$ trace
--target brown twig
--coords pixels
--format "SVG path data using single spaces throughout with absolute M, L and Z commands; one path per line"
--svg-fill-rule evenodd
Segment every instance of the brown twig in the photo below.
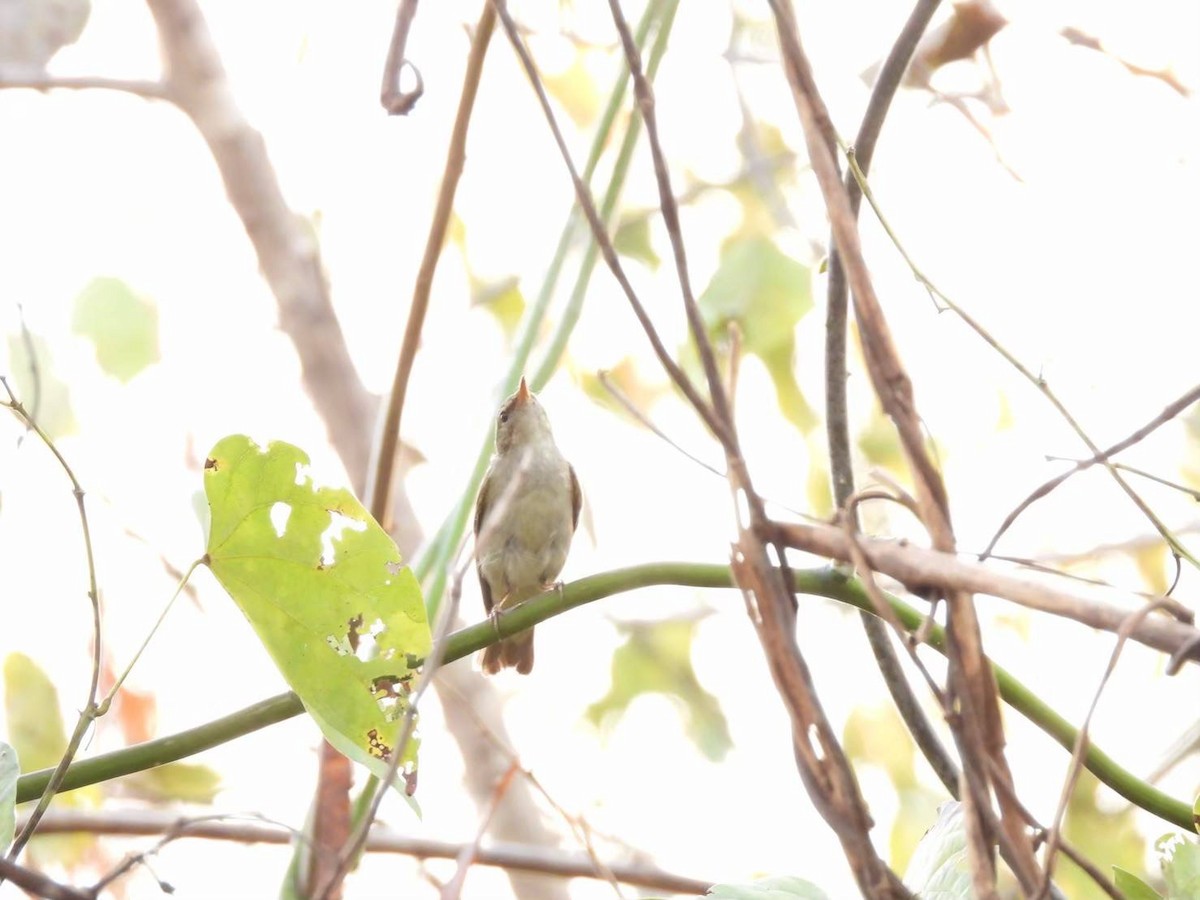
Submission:
M 450 692 L 462 701 L 461 708 L 477 730 L 498 753 L 509 761 L 509 767 L 516 766 L 523 776 L 523 780 L 538 792 L 569 826 L 594 866 L 594 877 L 608 881 L 620 895 L 618 880 L 606 863 L 601 860 L 591 839 L 592 830 L 582 816 L 572 814 L 560 804 L 535 775 L 521 764 L 519 756 L 511 746 L 479 717 L 466 700 L 456 689 L 450 687 Z
M 826 428 L 835 508 L 844 509 L 854 491 L 846 393 L 848 371 L 846 362 L 848 294 L 845 272 L 835 240 L 831 236 L 828 273 L 825 342 Z M 875 661 L 897 708 L 917 746 L 953 797 L 958 795 L 957 767 L 925 716 L 902 669 L 882 620 L 863 612 L 859 615 Z M 854 144 L 864 171 L 868 171 L 890 104 L 903 79 L 914 52 L 941 0 L 918 0 L 881 67 L 857 133 Z M 852 176 L 847 174 L 844 183 L 853 216 L 857 217 L 861 205 L 862 193 Z
M 1170 68 L 1150 69 L 1138 65 L 1107 50 L 1099 39 L 1073 26 L 1065 26 L 1058 33 L 1071 44 L 1099 52 L 1112 58 L 1134 75 L 1158 79 L 1185 98 L 1191 96 L 1191 91 Z
M 728 401 L 705 325 L 692 288 L 678 210 L 659 136 L 653 90 L 643 70 L 639 51 L 618 0 L 609 0 L 610 12 L 621 42 L 633 84 L 637 107 L 646 128 L 646 134 L 651 152 L 663 219 L 668 234 L 687 319 L 708 384 L 712 404 L 717 420 L 723 424 L 723 430 L 728 431 L 732 420 Z M 718 431 L 717 436 L 724 443 L 733 438 Z
M 456 189 L 465 165 L 467 134 L 480 82 L 484 60 L 495 23 L 495 14 L 490 0 L 486 0 L 474 33 L 435 208 L 413 292 L 409 314 L 382 429 L 375 470 L 371 484 L 372 510 L 377 506 L 385 512 L 393 483 L 402 414 L 409 379 L 417 351 L 431 292 L 433 279 L 452 213 Z
M 379 433 L 378 447 L 365 501 L 373 516 L 389 528 L 392 493 L 395 487 L 401 420 L 409 381 L 429 303 L 433 279 L 444 242 L 458 184 L 465 165 L 467 135 L 482 72 L 483 63 L 495 24 L 490 5 L 485 2 L 472 42 L 438 196 L 416 282 L 383 423 Z M 347 867 L 364 839 L 370 822 L 361 823 L 351 835 L 349 812 L 349 763 L 326 744 L 322 746 L 323 776 L 318 790 L 315 820 L 319 824 L 331 818 L 344 827 L 330 828 L 327 834 L 314 833 L 317 850 L 341 847 L 340 854 L 314 853 L 310 884 L 322 887 L 317 896 L 336 900 Z M 391 769 L 392 778 L 410 735 L 403 733 Z M 377 790 L 369 817 L 373 817 L 382 798 L 383 788 Z M 325 792 L 325 772 L 337 787 Z M 413 713 L 421 686 L 409 706 L 408 713 Z M 411 730 L 411 715 L 406 714 L 404 732 Z M 404 13 L 404 6 L 398 11 L 397 30 Z
M 1118 629 L 1117 638 L 1107 666 L 1094 693 L 1089 709 L 1078 729 L 1067 776 L 1064 781 L 1058 805 L 1049 832 L 1042 884 L 1036 895 L 1039 899 L 1047 896 L 1061 839 L 1060 832 L 1063 818 L 1078 779 L 1083 769 L 1083 759 L 1089 739 L 1089 727 L 1105 687 L 1115 668 L 1126 642 L 1139 623 L 1161 606 L 1162 601 L 1157 601 L 1132 612 Z
M 630 282 L 601 220 L 590 191 L 574 164 L 535 64 L 503 0 L 491 0 L 500 21 L 530 81 L 572 181 L 577 198 L 603 258 L 625 295 L 665 370 L 714 435 L 721 434 L 723 427 L 710 405 L 701 395 L 667 350 Z
M 456 872 L 448 883 L 444 885 L 440 893 L 441 900 L 458 900 L 461 894 L 465 879 L 473 863 L 478 856 L 482 841 L 487 831 L 494 813 L 506 794 L 515 776 L 522 769 L 515 760 L 493 790 L 491 801 L 484 811 L 474 840 L 463 846 L 456 858 Z
M 1158 428 L 1176 417 L 1200 399 L 1200 385 L 1197 385 L 1169 404 L 1157 415 L 1144 425 L 1122 440 L 1117 442 L 1086 460 L 1079 461 L 1069 470 L 1045 482 L 1029 494 L 1013 511 L 1008 514 L 980 556 L 981 561 L 989 557 L 1000 539 L 1022 513 L 1036 501 L 1046 496 L 1073 475 L 1094 465 L 1105 462 L 1115 455 L 1145 439 Z
M 126 809 L 115 811 L 56 809 L 49 812 L 43 822 L 42 831 L 47 834 L 81 832 L 112 835 L 152 835 L 175 834 L 175 838 L 194 838 L 252 844 L 286 845 L 296 838 L 294 832 L 280 825 L 266 822 L 231 821 L 231 817 L 206 816 L 199 819 L 182 819 L 172 811 L 153 809 Z M 565 852 L 541 846 L 503 843 L 480 846 L 475 864 L 560 877 L 603 878 L 586 854 Z M 420 859 L 457 859 L 463 848 L 463 844 L 413 837 L 376 824 L 372 829 L 366 845 L 369 852 L 405 855 Z M 621 883 L 654 890 L 702 896 L 713 882 L 669 873 L 650 865 L 614 861 L 605 865 Z
M 632 401 L 609 377 L 609 372 L 600 369 L 596 374 L 599 382 L 627 413 L 648 430 L 695 464 L 724 480 L 726 473 L 711 465 L 678 444 L 663 431 L 644 413 Z
M 862 891 L 872 896 L 903 896 L 907 894 L 896 875 L 881 861 L 869 839 L 871 820 L 846 756 L 825 716 L 809 672 L 794 638 L 796 602 L 788 587 L 790 580 L 785 555 L 779 547 L 776 552 L 782 571 L 771 564 L 758 527 L 767 521 L 763 501 L 754 489 L 740 448 L 730 404 L 691 285 L 678 210 L 658 132 L 652 89 L 642 71 L 636 46 L 617 0 L 609 0 L 610 11 L 622 43 L 649 142 L 664 222 L 670 239 L 686 317 L 704 369 L 718 427 L 712 431 L 725 450 L 731 488 L 745 500 L 752 527 L 741 529 L 731 564 L 745 595 L 754 597 L 752 621 L 756 624 L 776 685 L 792 720 L 794 751 L 801 774 L 815 804 L 839 838 Z
M 802 125 L 813 168 L 824 197 L 837 244 L 846 266 L 869 375 L 882 406 L 894 423 L 914 477 L 923 521 L 937 549 L 953 553 L 955 543 L 944 484 L 928 453 L 909 378 L 897 352 L 863 259 L 856 223 L 838 173 L 832 149 L 836 144 L 836 135 L 802 47 L 790 1 L 771 0 L 787 76 Z M 1004 738 L 995 682 L 983 652 L 979 623 L 970 594 L 952 591 L 948 596 L 949 693 L 961 712 L 962 727 L 954 728 L 968 784 L 979 784 L 979 793 L 963 797 L 975 890 L 984 897 L 994 896 L 995 868 L 991 849 L 993 836 L 986 834 L 979 810 L 989 803 L 984 761 L 992 758 L 1001 774 L 1008 771 L 1003 752 Z M 1019 882 L 1029 891 L 1040 881 L 1037 864 L 1017 816 L 1000 794 L 1001 822 L 1017 854 L 1013 863 Z
M 59 883 L 41 873 L 23 867 L 8 859 L 0 857 L 0 882 L 7 880 L 34 896 L 45 898 L 45 900 L 94 900 L 94 895 Z
M 417 9 L 417 0 L 402 0 L 397 8 L 395 23 L 382 76 L 381 103 L 389 115 L 408 115 L 425 91 L 420 70 L 406 58 L 405 51 L 409 31 Z M 412 68 L 417 83 L 411 91 L 403 91 L 399 85 L 405 64 Z

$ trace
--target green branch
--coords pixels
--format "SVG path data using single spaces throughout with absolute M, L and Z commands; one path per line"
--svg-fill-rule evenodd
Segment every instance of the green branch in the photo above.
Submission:
M 448 635 L 444 662 L 462 659 L 498 640 L 582 605 L 623 592 L 656 585 L 667 585 L 727 589 L 735 587 L 728 565 L 664 561 L 594 574 L 532 598 L 494 622 L 486 620 Z M 304 712 L 296 694 L 287 692 L 202 726 L 72 764 L 61 787 L 70 790 L 181 759 Z M 1102 782 L 1139 807 L 1189 832 L 1193 828 L 1191 805 L 1171 797 L 1128 772 L 1095 745 L 1089 744 L 1084 765 Z M 1002 699 L 1071 752 L 1078 731 L 1002 667 L 992 664 Z M 791 571 L 797 593 L 826 597 L 873 613 L 872 604 L 860 582 L 831 567 Z M 17 803 L 37 798 L 51 775 L 48 769 L 20 776 L 17 789 Z M 914 631 L 926 622 L 923 614 L 894 596 L 885 595 L 905 627 Z M 936 651 L 945 652 L 945 633 L 939 625 L 931 624 L 928 642 Z

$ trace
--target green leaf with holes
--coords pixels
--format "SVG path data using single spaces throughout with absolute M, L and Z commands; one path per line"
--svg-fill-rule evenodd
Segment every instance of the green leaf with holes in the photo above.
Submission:
M 205 462 L 205 491 L 212 514 L 206 557 L 211 570 L 242 610 L 283 675 L 333 746 L 381 776 L 386 770 L 407 704 L 417 663 L 429 653 L 431 639 L 420 587 L 392 540 L 348 490 L 315 485 L 306 453 L 288 443 L 272 442 L 264 449 L 242 434 L 221 439 Z M 400 771 L 410 788 L 415 787 L 417 740 L 403 747 Z
M 1200 897 L 1200 842 L 1181 833 L 1172 833 L 1160 837 L 1155 843 L 1155 849 L 1161 863 L 1169 897 L 1191 898 Z

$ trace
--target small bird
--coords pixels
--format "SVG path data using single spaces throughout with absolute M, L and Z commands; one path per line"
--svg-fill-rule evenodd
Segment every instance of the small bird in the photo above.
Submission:
M 474 521 L 475 553 L 484 606 L 492 617 L 551 587 L 565 563 L 579 516 L 582 498 L 575 472 L 556 447 L 546 412 L 529 390 L 523 376 L 517 391 L 505 400 L 497 417 L 495 451 L 477 498 Z M 490 675 L 512 666 L 521 674 L 529 674 L 534 662 L 533 632 L 532 628 L 485 648 L 481 668 Z

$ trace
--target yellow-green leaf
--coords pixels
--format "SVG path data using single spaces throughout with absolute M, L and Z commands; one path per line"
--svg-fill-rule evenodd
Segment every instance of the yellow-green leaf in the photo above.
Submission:
M 66 749 L 67 740 L 60 709 L 57 689 L 42 669 L 29 656 L 15 651 L 6 658 L 4 666 L 5 694 L 5 707 L 8 726 L 8 740 L 16 750 L 28 772 L 57 765 Z
M 287 681 L 333 746 L 380 775 L 386 770 L 401 719 L 407 709 L 415 666 L 429 653 L 431 638 L 419 584 L 390 538 L 348 490 L 314 485 L 307 454 L 288 443 L 272 442 L 264 449 L 242 434 L 223 438 L 211 451 L 205 463 L 205 491 L 212 513 L 207 558 L 213 573 L 238 604 Z M 413 740 L 401 750 L 402 774 L 415 776 L 417 742 Z
M 157 309 L 153 302 L 136 294 L 124 281 L 109 276 L 91 280 L 76 298 L 72 326 L 75 333 L 88 337 L 94 345 L 98 363 L 104 371 L 123 382 L 127 382 L 146 367 L 159 360 L 158 319 Z
M 715 761 L 722 759 L 732 745 L 727 723 L 716 697 L 704 690 L 697 679 L 689 657 L 696 622 L 692 620 L 670 620 L 656 623 L 634 623 L 621 626 L 628 639 L 614 652 L 612 662 L 612 686 L 605 696 L 589 706 L 585 715 L 598 727 L 620 717 L 632 701 L 641 694 L 658 693 L 676 701 L 683 715 L 688 736 L 705 756 Z
M 176 801 L 199 804 L 211 804 L 220 786 L 220 775 L 210 767 L 198 764 L 179 762 L 172 762 L 133 774 L 122 779 L 121 784 L 131 795 L 154 802 Z
M 744 350 L 758 356 L 767 368 L 776 389 L 778 403 L 786 418 L 806 434 L 818 421 L 805 400 L 794 375 L 795 326 L 812 307 L 810 269 L 783 253 L 768 237 L 740 236 L 730 240 L 723 249 L 718 269 L 698 301 L 707 326 L 714 337 L 721 338 L 731 321 L 740 328 Z

